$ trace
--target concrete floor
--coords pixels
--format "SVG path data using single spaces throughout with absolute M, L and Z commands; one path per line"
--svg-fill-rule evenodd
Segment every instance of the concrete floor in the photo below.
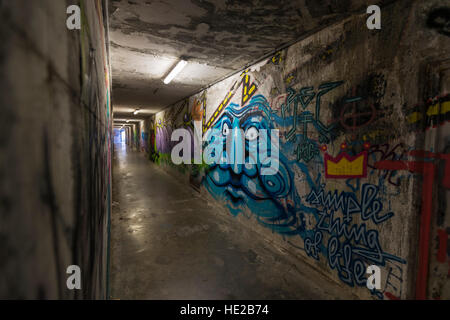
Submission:
M 350 298 L 341 287 L 328 281 L 300 261 L 278 251 L 259 235 L 233 220 L 232 216 L 218 211 L 190 187 L 183 185 L 146 159 L 143 154 L 133 151 L 129 151 L 122 145 L 116 145 L 114 156 L 113 179 L 113 202 L 111 240 L 111 298 L 116 299 L 317 299 L 346 299 Z

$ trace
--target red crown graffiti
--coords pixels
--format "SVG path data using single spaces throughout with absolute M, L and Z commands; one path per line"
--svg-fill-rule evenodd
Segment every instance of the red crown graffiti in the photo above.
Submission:
M 355 156 L 351 156 L 343 151 L 335 158 L 331 156 L 326 152 L 324 156 L 325 168 L 325 174 L 326 178 L 342 179 L 353 178 L 363 178 L 367 176 L 367 170 L 368 152 L 364 151 L 360 153 Z

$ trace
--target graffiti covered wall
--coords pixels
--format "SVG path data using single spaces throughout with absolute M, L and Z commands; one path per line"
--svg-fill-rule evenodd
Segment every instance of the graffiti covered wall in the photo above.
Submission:
M 0 251 L 2 256 L 0 266 L 0 299 L 107 299 L 108 255 L 108 236 L 111 205 L 111 159 L 112 121 L 107 22 L 107 1 L 84 1 L 28 1 L 4 1 L 0 3 L 0 26 L 2 42 L 0 46 L 0 86 L 4 92 L 0 97 L 2 107 L 0 149 Z M 71 4 L 78 4 L 81 10 L 81 30 L 71 31 L 66 28 L 67 8 Z M 68 290 L 66 269 L 71 265 L 78 265 L 81 269 L 81 290 Z
M 449 78 L 443 75 L 450 50 L 447 34 L 437 31 L 434 24 L 425 23 L 435 15 L 437 2 L 400 1 L 383 8 L 383 27 L 381 31 L 369 31 L 366 26 L 366 16 L 353 17 L 319 32 L 259 63 L 157 114 L 155 118 L 155 162 L 172 171 L 178 171 L 189 183 L 214 202 L 227 209 L 229 215 L 253 228 L 262 235 L 275 241 L 344 287 L 363 298 L 385 299 L 426 298 L 450 298 L 447 276 L 449 215 L 446 203 L 450 176 L 448 146 L 448 88 L 443 85 Z M 230 138 L 232 144 L 249 150 L 249 140 L 260 139 L 262 130 L 277 129 L 280 135 L 279 170 L 275 175 L 262 175 L 259 164 L 232 165 L 212 164 L 174 166 L 169 155 L 176 142 L 170 141 L 174 129 L 185 128 L 194 137 L 194 120 L 201 121 L 204 146 L 214 143 L 213 129 L 227 136 L 233 129 L 243 129 L 245 140 Z M 370 264 L 381 267 L 382 288 L 370 290 L 366 287 L 367 276 L 366 269 Z M 431 36 L 439 39 L 430 43 Z

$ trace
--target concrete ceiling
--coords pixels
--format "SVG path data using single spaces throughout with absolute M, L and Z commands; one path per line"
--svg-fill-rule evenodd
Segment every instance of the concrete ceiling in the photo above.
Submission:
M 119 118 L 133 118 L 132 112 L 138 107 L 142 110 L 138 117 L 154 113 L 220 79 L 240 70 L 250 63 L 284 45 L 347 16 L 353 12 L 364 14 L 368 4 L 376 4 L 384 1 L 346 0 L 132 0 L 110 0 L 110 38 L 113 83 L 114 113 Z M 182 57 L 186 57 L 190 63 L 168 86 L 163 83 L 164 78 Z

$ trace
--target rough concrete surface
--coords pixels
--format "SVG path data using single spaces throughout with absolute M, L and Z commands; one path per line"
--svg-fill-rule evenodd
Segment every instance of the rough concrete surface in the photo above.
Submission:
M 281 0 L 276 1 L 258 0 L 237 1 L 233 0 L 169 0 L 137 0 L 133 1 L 115 0 L 110 2 L 110 13 L 112 68 L 114 77 L 113 92 L 116 113 L 128 113 L 138 106 L 146 113 L 156 112 L 181 99 L 196 92 L 215 81 L 241 69 L 258 59 L 284 45 L 323 28 L 352 14 L 357 14 L 365 11 L 367 3 L 385 5 L 393 0 L 320 0 Z M 162 80 L 181 58 L 188 59 L 189 64 L 170 85 L 163 84 Z
M 278 251 L 261 237 L 245 226 L 234 223 L 233 219 L 223 214 L 218 214 L 215 207 L 206 203 L 204 199 L 193 189 L 189 189 L 146 159 L 143 155 L 120 144 L 115 147 L 113 174 L 113 199 L 111 254 L 111 298 L 116 299 L 302 299 L 349 299 L 353 297 L 335 283 L 331 283 L 307 265 L 296 262 L 289 254 Z
M 67 6 L 75 1 L 34 1 L 0 1 L 0 107 L 1 111 L 0 122 L 0 299 L 96 299 L 107 298 L 107 223 L 110 206 L 109 145 L 112 122 L 108 77 L 109 64 L 105 31 L 106 4 L 101 1 L 86 1 L 82 11 L 83 19 L 83 33 L 68 30 L 66 26 Z M 71 265 L 80 265 L 82 273 L 82 290 L 68 290 L 66 268 Z

